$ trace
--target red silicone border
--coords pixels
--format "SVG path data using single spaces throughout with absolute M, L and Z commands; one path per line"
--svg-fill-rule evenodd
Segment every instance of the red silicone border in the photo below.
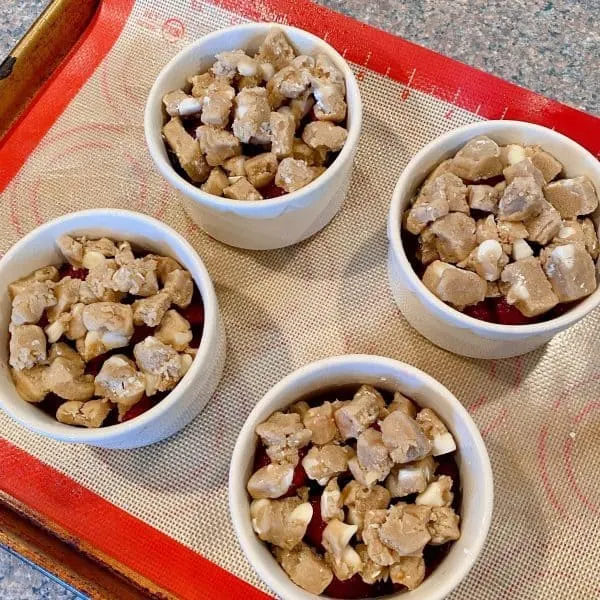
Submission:
M 133 8 L 135 0 L 103 0 L 87 29 L 53 75 L 43 86 L 23 114 L 0 141 L 0 192 L 2 192 L 18 172 L 28 157 L 82 87 L 91 76 L 117 40 Z
M 76 539 L 82 540 L 178 597 L 197 600 L 214 600 L 218 598 L 253 600 L 268 600 L 269 596 L 161 532 L 77 483 L 70 478 L 5 440 L 0 440 L 0 453 L 2 468 L 0 489 L 27 506 L 46 516 Z
M 215 4 L 254 20 L 280 20 L 311 31 L 325 39 L 343 53 L 348 60 L 405 84 L 399 103 L 414 89 L 428 93 L 457 106 L 489 118 L 506 118 L 526 120 L 555 128 L 576 140 L 597 155 L 600 151 L 600 119 L 534 93 L 304 0 L 263 0 L 254 4 L 249 0 L 215 0 Z M 209 600 L 216 598 L 265 600 L 268 596 L 173 539 L 150 526 L 5 440 L 0 440 L 0 489 L 59 525 L 71 535 L 84 541 L 170 592 L 182 598 Z M 53 124 L 98 66 L 117 40 L 133 7 L 134 0 L 103 0 L 101 7 L 87 31 L 59 69 L 45 85 L 27 111 L 0 143 L 0 192 L 6 187 Z M 453 112 L 451 108 L 445 118 L 452 119 Z

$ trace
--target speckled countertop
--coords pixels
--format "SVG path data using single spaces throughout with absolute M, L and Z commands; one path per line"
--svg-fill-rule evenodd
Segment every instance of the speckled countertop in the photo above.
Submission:
M 530 0 L 526 1 L 488 0 L 316 0 L 322 4 L 383 29 L 541 93 L 595 114 L 600 114 L 600 29 L 598 17 L 600 13 L 600 0 Z M 5 56 L 13 45 L 23 34 L 49 0 L 1 0 L 0 5 L 0 57 Z
M 316 0 L 322 4 L 437 51 L 551 97 L 596 114 L 600 114 L 600 28 L 598 24 L 600 0 L 530 0 L 526 2 L 499 0 Z M 0 596 L 6 600 L 32 598 L 76 598 L 75 594 L 16 557 L 0 546 Z M 0 5 L 0 61 L 4 58 L 50 0 L 1 0 Z

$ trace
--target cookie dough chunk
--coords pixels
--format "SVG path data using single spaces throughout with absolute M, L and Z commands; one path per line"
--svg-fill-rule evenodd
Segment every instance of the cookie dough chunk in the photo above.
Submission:
M 509 261 L 509 258 L 503 251 L 502 245 L 496 240 L 486 240 L 480 244 L 473 250 L 465 261 L 458 263 L 459 267 L 475 271 L 481 277 L 487 281 L 497 281 L 503 269 Z
M 228 125 L 235 95 L 235 89 L 230 85 L 221 81 L 217 80 L 207 87 L 206 94 L 203 98 L 202 103 L 203 108 L 202 110 L 201 121 L 204 125 L 217 127 L 223 129 Z
M 112 302 L 98 302 L 85 306 L 82 313 L 82 321 L 87 331 L 85 338 L 81 340 L 84 347 L 78 346 L 84 359 L 88 361 L 110 350 L 127 346 L 134 330 L 133 323 L 133 312 L 131 306 Z
M 313 510 L 311 504 L 307 502 L 303 503 L 299 497 L 276 500 L 266 498 L 255 500 L 251 503 L 250 512 L 253 528 L 260 539 L 285 550 L 291 550 L 301 542 L 306 532 L 307 527 L 313 516 Z
M 528 148 L 529 157 L 533 164 L 542 174 L 546 183 L 550 182 L 558 176 L 562 171 L 562 164 L 550 154 L 535 146 Z
M 448 215 L 449 211 L 449 205 L 447 197 L 440 195 L 432 196 L 428 194 L 422 193 L 415 201 L 411 208 L 405 213 L 404 226 L 410 233 L 417 235 L 421 233 L 427 225 L 436 221 Z
M 163 103 L 165 106 L 166 112 L 172 117 L 185 117 L 201 113 L 202 109 L 202 103 L 199 99 L 187 94 L 182 89 L 178 89 L 166 94 L 163 98 Z
M 135 326 L 146 325 L 150 327 L 157 327 L 160 323 L 167 310 L 169 309 L 171 302 L 170 296 L 166 292 L 161 292 L 150 297 L 137 300 L 132 304 L 133 316 Z
M 402 464 L 419 460 L 431 453 L 432 448 L 431 443 L 427 438 L 416 421 L 401 411 L 394 411 L 383 420 L 380 425 L 383 443 L 387 449 L 390 457 L 394 463 Z
M 556 208 L 563 219 L 571 219 L 592 213 L 598 207 L 598 197 L 591 181 L 584 176 L 568 179 L 562 179 L 558 181 L 550 183 L 544 188 L 544 193 L 546 200 Z
M 547 248 L 542 251 L 542 259 L 545 272 L 560 302 L 571 302 L 587 296 L 597 288 L 596 273 L 593 259 L 586 250 L 584 245 L 575 243 L 558 246 L 554 248 Z
M 391 496 L 388 490 L 384 487 L 380 485 L 376 485 L 368 487 L 355 480 L 348 483 L 344 488 L 342 494 L 342 500 L 343 504 L 347 509 L 347 522 L 358 527 L 357 532 L 360 536 L 364 530 L 366 516 L 370 511 L 387 509 L 390 503 Z
M 274 413 L 264 422 L 257 426 L 256 433 L 261 439 L 266 448 L 266 452 L 270 459 L 276 462 L 286 461 L 296 465 L 299 459 L 298 450 L 304 447 L 310 442 L 311 436 L 311 432 L 302 423 L 300 416 L 295 413 L 286 414 L 278 411 Z
M 217 196 L 222 196 L 225 188 L 229 186 L 229 179 L 225 172 L 220 167 L 216 167 L 211 170 L 209 177 L 201 187 L 202 191 Z
M 454 438 L 438 415 L 432 409 L 424 408 L 416 415 L 416 420 L 423 431 L 432 444 L 432 456 L 438 456 L 446 454 L 456 451 L 456 444 Z
M 534 257 L 529 257 L 510 264 L 504 268 L 501 278 L 501 290 L 505 293 L 507 302 L 516 306 L 522 314 L 528 317 L 534 317 L 546 312 L 555 306 L 559 301 L 542 269 L 539 259 Z
M 67 400 L 80 401 L 86 401 L 93 397 L 94 391 L 94 376 L 84 374 L 85 365 L 78 353 L 65 343 L 53 344 L 49 354 L 50 365 L 47 370 L 45 379 L 48 389 L 60 397 Z
M 8 288 L 11 300 L 13 299 L 19 294 L 25 291 L 32 283 L 39 282 L 57 282 L 60 278 L 59 273 L 57 268 L 53 266 L 38 269 L 26 277 L 9 284 Z M 75 241 L 67 236 L 63 236 L 63 238 L 67 238 L 73 242 Z
M 35 281 L 26 286 L 23 290 L 14 297 L 12 301 L 12 309 L 11 322 L 13 325 L 34 324 L 39 322 L 46 309 L 54 306 L 57 302 L 53 289 L 55 284 L 51 281 Z
M 278 163 L 277 158 L 273 152 L 266 152 L 253 157 L 246 160 L 244 165 L 246 177 L 250 183 L 256 188 L 260 188 L 265 186 L 272 182 L 278 169 Z
M 545 180 L 541 171 L 535 167 L 530 158 L 524 158 L 524 159 L 504 169 L 503 174 L 507 184 L 511 184 L 516 177 L 532 177 L 540 188 L 545 185 Z
M 100 427 L 110 412 L 111 408 L 110 402 L 106 399 L 97 399 L 85 402 L 77 401 L 69 401 L 60 405 L 57 411 L 56 416 L 57 420 L 62 423 L 90 428 L 96 428 Z
M 487 240 L 494 240 L 499 241 L 499 234 L 495 219 L 493 215 L 490 215 L 484 219 L 477 220 L 476 227 L 476 240 L 478 245 Z
M 197 128 L 196 132 L 201 150 L 206 156 L 206 163 L 211 166 L 207 168 L 206 175 L 201 181 L 205 181 L 208 177 L 210 173 L 210 167 L 218 166 L 224 163 L 227 159 L 241 154 L 241 148 L 240 141 L 232 134 L 222 129 L 207 125 L 204 125 Z
M 290 578 L 294 583 L 311 594 L 321 595 L 330 584 L 333 579 L 333 572 L 323 559 L 306 544 L 301 543 L 291 550 L 286 550 L 276 549 L 276 558 Z
M 270 119 L 270 126 L 272 146 L 272 151 L 278 159 L 289 157 L 293 151 L 294 139 L 296 124 L 293 113 L 289 109 L 285 111 L 282 109 L 276 112 L 271 112 Z
M 308 477 L 323 486 L 327 484 L 331 478 L 345 472 L 348 468 L 349 453 L 346 447 L 340 446 L 333 444 L 328 444 L 321 446 L 312 446 L 302 461 L 302 465 Z
M 139 369 L 145 374 L 146 394 L 151 396 L 158 392 L 169 391 L 175 387 L 189 366 L 184 360 L 185 355 L 181 355 L 173 348 L 163 343 L 154 336 L 149 336 L 134 346 L 133 353 Z
M 43 365 L 38 365 L 28 369 L 24 369 L 18 370 L 11 367 L 11 374 L 13 378 L 17 392 L 26 401 L 34 403 L 41 402 L 46 396 L 50 390 L 47 385 L 46 378 L 47 367 Z
M 302 140 L 310 147 L 314 149 L 322 147 L 330 151 L 338 151 L 342 149 L 346 141 L 348 134 L 346 129 L 327 121 L 313 121 L 306 126 L 302 134 Z
M 487 287 L 485 280 L 475 273 L 461 269 L 447 263 L 437 260 L 428 266 L 423 276 L 423 284 L 441 300 L 454 306 L 460 310 L 466 306 L 479 303 L 485 298 Z
M 270 63 L 274 68 L 276 72 L 291 64 L 296 56 L 296 52 L 281 29 L 276 28 L 272 28 L 267 35 L 261 44 L 255 58 L 261 63 L 265 62 Z
M 166 344 L 171 346 L 179 352 L 186 350 L 193 337 L 189 321 L 188 321 L 175 310 L 167 310 L 160 322 L 160 325 L 154 334 L 157 339 Z
M 279 108 L 287 99 L 296 98 L 302 95 L 308 88 L 310 84 L 311 78 L 309 70 L 305 68 L 299 68 L 292 64 L 278 71 L 269 81 L 266 87 L 268 100 L 271 107 L 275 109 Z
M 279 164 L 275 178 L 275 184 L 289 193 L 296 191 L 306 186 L 323 172 L 321 168 L 308 166 L 306 162 L 302 160 L 298 160 L 291 158 L 285 158 Z
M 398 562 L 390 566 L 389 572 L 391 581 L 395 584 L 399 584 L 404 586 L 409 590 L 414 590 L 422 583 L 425 577 L 426 567 L 423 557 L 417 556 L 402 556 Z
M 500 219 L 508 221 L 521 221 L 535 217 L 542 212 L 544 205 L 544 196 L 541 188 L 533 176 L 516 176 L 506 188 L 500 200 L 499 205 L 498 215 Z
M 441 260 L 448 263 L 458 263 L 466 259 L 470 253 L 476 246 L 476 224 L 474 219 L 462 213 L 450 213 L 434 222 L 430 227 L 432 233 L 435 237 L 435 246 Z
M 467 202 L 467 187 L 459 177 L 451 173 L 444 173 L 428 184 L 422 193 L 430 195 L 434 198 L 438 195 L 445 197 L 448 202 L 450 212 L 458 212 L 469 213 L 469 206 Z
M 430 545 L 441 545 L 451 541 L 459 540 L 460 536 L 459 524 L 460 518 L 451 507 L 445 506 L 439 507 L 435 506 L 431 508 L 431 513 L 429 521 L 427 525 L 428 530 L 431 536 Z
M 247 484 L 247 490 L 250 496 L 254 499 L 269 498 L 274 499 L 283 496 L 289 489 L 291 485 L 294 471 L 294 465 L 286 462 L 284 463 L 273 463 L 259 469 L 251 476 Z
M 326 551 L 325 558 L 326 562 L 332 567 L 333 572 L 337 578 L 343 581 L 349 579 L 361 570 L 362 564 L 359 556 L 350 543 L 351 538 L 354 536 L 357 530 L 356 526 L 347 524 L 337 519 L 333 519 L 327 525 L 322 534 L 322 544 Z
M 164 125 L 162 132 L 166 142 L 171 149 L 175 154 L 181 166 L 191 180 L 196 183 L 201 183 L 206 180 L 210 172 L 210 168 L 203 155 L 199 143 L 186 130 L 179 117 L 174 117 Z
M 334 84 L 329 81 L 312 77 L 312 90 L 316 103 L 314 110 L 315 115 L 318 120 L 326 121 L 339 122 L 343 121 L 346 117 L 347 107 L 344 97 L 344 90 L 340 85 Z
M 316 444 L 323 445 L 333 441 L 340 436 L 334 417 L 333 405 L 327 401 L 321 405 L 312 408 L 308 408 L 302 418 L 304 425 L 311 433 L 311 441 Z
M 498 205 L 500 197 L 500 193 L 497 187 L 488 185 L 469 185 L 467 197 L 469 207 L 474 210 L 496 214 L 498 211 Z
M 258 87 L 242 89 L 237 95 L 234 102 L 235 106 L 233 126 L 232 124 L 233 135 L 242 143 L 249 143 L 252 141 L 259 143 L 268 143 L 270 139 L 269 123 L 270 121 L 271 107 L 268 101 L 266 88 Z
M 431 515 L 431 507 L 400 503 L 390 508 L 385 522 L 381 525 L 380 532 L 381 541 L 387 546 L 404 556 L 420 552 L 431 539 L 427 526 Z
M 534 242 L 544 245 L 548 244 L 557 234 L 561 226 L 561 217 L 559 213 L 551 204 L 544 200 L 541 212 L 535 217 L 525 220 L 524 224 L 528 231 L 527 239 Z
M 371 386 L 363 385 L 356 393 L 351 401 L 344 403 L 339 409 L 335 410 L 334 418 L 343 440 L 351 438 L 358 438 L 360 434 L 377 420 L 385 406 L 385 402 L 379 393 Z
M 145 391 L 145 379 L 144 374 L 137 370 L 135 363 L 123 355 L 118 354 L 110 357 L 104 362 L 100 371 L 94 381 L 94 395 L 107 398 L 117 404 L 120 422 L 131 407 L 141 400 Z
M 392 497 L 403 497 L 411 494 L 420 493 L 424 491 L 433 479 L 435 471 L 436 464 L 432 456 L 429 455 L 422 459 L 411 463 L 394 466 L 386 480 L 385 484 Z
M 478 136 L 467 143 L 455 156 L 452 160 L 450 171 L 465 180 L 472 181 L 477 181 L 494 177 L 502 174 L 503 165 L 500 156 L 500 148 L 493 140 L 486 136 Z
M 263 197 L 257 189 L 244 177 L 232 177 L 230 179 L 230 183 L 223 191 L 224 196 L 231 199 L 249 201 L 255 201 L 262 200 Z
M 193 297 L 194 286 L 192 278 L 190 273 L 183 269 L 176 269 L 169 272 L 165 278 L 164 283 L 163 292 L 169 295 L 171 302 L 180 308 L 185 308 L 190 305 Z
M 436 245 L 436 240 L 435 236 L 429 227 L 426 227 L 421 233 L 418 238 L 418 246 L 416 252 L 416 256 L 423 265 L 427 265 L 440 258 Z
M 16 370 L 30 369 L 44 362 L 47 357 L 47 343 L 45 334 L 41 327 L 31 324 L 26 324 L 12 327 L 9 348 L 10 357 L 9 364 Z
M 377 481 L 383 481 L 388 475 L 393 465 L 386 446 L 383 441 L 382 433 L 372 428 L 368 428 L 359 435 L 356 448 L 357 458 L 362 469 L 368 473 L 372 473 Z

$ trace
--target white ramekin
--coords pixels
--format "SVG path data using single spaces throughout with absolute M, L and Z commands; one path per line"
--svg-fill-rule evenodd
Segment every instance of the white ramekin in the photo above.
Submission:
M 362 106 L 357 82 L 347 62 L 329 45 L 319 38 L 303 30 L 278 24 L 260 23 L 248 23 L 216 31 L 191 44 L 174 57 L 160 72 L 149 94 L 145 110 L 144 126 L 147 145 L 151 156 L 159 172 L 177 190 L 186 210 L 199 227 L 214 238 L 232 246 L 259 250 L 279 248 L 300 242 L 322 229 L 339 210 L 347 194 L 360 133 L 362 117 Z M 323 53 L 328 55 L 344 75 L 347 89 L 348 119 L 348 138 L 344 147 L 326 172 L 301 190 L 277 198 L 254 202 L 228 199 L 207 194 L 176 173 L 169 161 L 161 134 L 163 122 L 162 96 L 171 90 L 185 86 L 187 76 L 209 68 L 214 61 L 214 55 L 225 50 L 242 49 L 255 51 L 272 26 L 282 29 L 298 51 L 305 54 Z
M 171 436 L 195 418 L 211 397 L 220 379 L 225 361 L 225 334 L 215 292 L 207 270 L 192 246 L 174 230 L 157 220 L 131 211 L 111 209 L 99 209 L 73 213 L 49 222 L 28 234 L 12 247 L 0 261 L 0 278 L 4 290 L 0 302 L 0 407 L 14 419 L 32 431 L 57 440 L 109 448 L 132 448 L 147 445 Z M 203 300 L 205 315 L 205 322 L 200 346 L 191 367 L 173 391 L 152 409 L 129 421 L 104 428 L 86 429 L 60 423 L 35 406 L 22 399 L 16 392 L 8 366 L 8 328 L 11 311 L 11 303 L 7 288 L 10 283 L 39 268 L 52 264 L 59 264 L 64 261 L 56 246 L 56 239 L 63 234 L 86 235 L 93 238 L 105 236 L 114 240 L 127 240 L 154 253 L 173 257 L 191 273 Z
M 499 120 L 481 122 L 456 129 L 434 140 L 415 155 L 404 170 L 394 190 L 388 221 L 388 274 L 391 291 L 398 306 L 410 324 L 425 337 L 438 346 L 457 354 L 476 358 L 495 359 L 521 355 L 537 348 L 585 316 L 600 304 L 600 288 L 565 314 L 549 321 L 529 325 L 509 326 L 485 322 L 468 316 L 444 303 L 425 287 L 409 263 L 402 243 L 401 216 L 427 174 L 439 163 L 452 156 L 469 140 L 478 135 L 487 135 L 500 144 L 539 144 L 562 163 L 567 177 L 585 175 L 593 182 L 596 190 L 600 191 L 600 162 L 585 149 L 572 140 L 557 132 L 541 126 L 524 122 Z M 593 216 L 598 227 L 598 210 Z
M 412 398 L 422 407 L 430 407 L 438 413 L 456 439 L 458 450 L 456 457 L 462 485 L 461 524 L 461 537 L 453 546 L 446 558 L 415 591 L 387 596 L 396 600 L 441 600 L 464 578 L 477 559 L 484 545 L 490 524 L 493 510 L 493 478 L 487 451 L 478 429 L 464 407 L 445 387 L 428 375 L 412 366 L 389 358 L 366 355 L 349 355 L 325 359 L 308 365 L 290 374 L 268 391 L 250 414 L 239 435 L 232 457 L 229 478 L 229 498 L 232 521 L 244 553 L 260 577 L 283 600 L 313 600 L 317 597 L 301 589 L 292 582 L 274 558 L 265 544 L 259 540 L 252 528 L 246 484 L 251 474 L 257 439 L 254 428 L 277 410 L 283 410 L 296 401 L 308 395 L 340 385 L 366 383 L 390 390 L 398 390 Z

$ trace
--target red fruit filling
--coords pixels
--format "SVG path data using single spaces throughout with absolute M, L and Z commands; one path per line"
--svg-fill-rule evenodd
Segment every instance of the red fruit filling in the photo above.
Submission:
M 325 590 L 324 595 L 334 598 L 338 598 L 347 600 L 358 599 L 372 598 L 378 595 L 374 585 L 368 584 L 363 581 L 359 573 L 347 580 L 342 581 L 334 577 L 331 583 Z
M 85 374 L 90 374 L 96 377 L 100 371 L 104 362 L 107 358 L 106 354 L 102 354 L 92 359 L 86 363 L 85 370 Z
M 531 318 L 527 317 L 520 312 L 519 309 L 512 305 L 508 304 L 505 298 L 500 298 L 496 300 L 495 307 L 496 322 L 505 325 L 524 325 L 536 322 L 536 318 Z
M 190 324 L 192 327 L 199 326 L 203 325 L 204 321 L 204 309 L 202 303 L 193 303 L 186 308 L 181 310 L 180 313 Z
M 66 276 L 76 279 L 85 280 L 88 273 L 88 269 L 82 268 L 77 268 L 67 263 L 62 265 L 59 272 L 61 279 Z
M 308 526 L 304 537 L 305 541 L 319 551 L 324 552 L 325 550 L 322 545 L 322 534 L 327 525 L 327 524 L 323 519 L 321 513 L 321 496 L 313 496 L 309 501 L 313 510 L 313 516 Z
M 271 464 L 271 461 L 268 455 L 267 455 L 265 447 L 262 445 L 258 445 L 255 452 L 254 460 L 253 473 L 260 469 Z
M 277 186 L 272 182 L 267 185 L 261 188 L 260 191 L 261 194 L 264 198 L 269 199 L 279 197 L 286 193 L 284 189 Z
M 302 460 L 307 452 L 307 448 L 302 448 L 298 451 L 299 457 L 299 461 L 294 470 L 292 481 L 289 490 L 281 497 L 292 497 L 296 495 L 298 488 L 305 486 L 308 482 L 308 478 L 306 473 L 302 465 Z
M 39 322 L 36 324 L 43 329 L 49 324 L 48 318 L 46 314 L 46 312 L 44 312 L 41 317 Z
M 154 406 L 153 402 L 148 396 L 144 395 L 141 400 L 131 407 L 125 414 L 122 419 L 122 423 L 123 422 L 130 420 L 144 413 L 150 409 Z
M 142 341 L 148 337 L 153 335 L 155 328 L 144 325 L 135 327 L 133 335 L 129 343 L 129 347 L 132 348 L 137 344 Z
M 467 306 L 464 310 L 465 314 L 476 319 L 489 322 L 496 322 L 494 313 L 487 302 L 485 300 L 483 301 L 471 306 Z

